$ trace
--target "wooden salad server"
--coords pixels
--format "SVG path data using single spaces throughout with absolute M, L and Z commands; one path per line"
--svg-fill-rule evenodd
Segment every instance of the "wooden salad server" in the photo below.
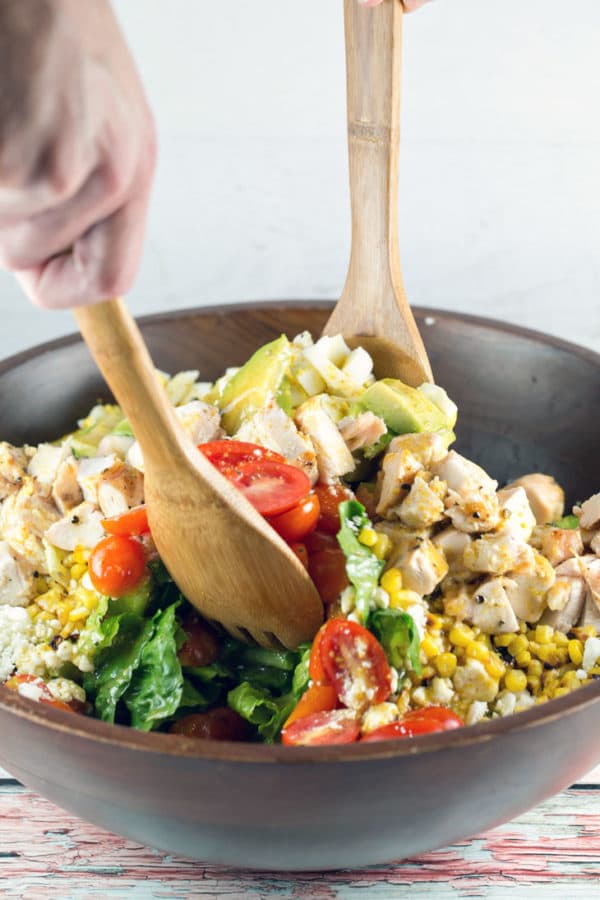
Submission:
M 373 356 L 377 376 L 399 378 L 413 387 L 433 379 L 431 367 L 404 290 L 399 259 L 397 218 L 402 12 L 401 0 L 386 0 L 375 8 L 364 7 L 355 0 L 344 0 L 347 80 L 347 116 L 352 227 L 351 253 L 348 274 L 342 294 L 322 333 L 329 335 L 342 334 L 352 346 L 361 345 Z
M 300 642 L 312 639 L 323 619 L 323 606 L 312 580 L 294 553 L 245 498 L 195 447 L 179 422 L 159 382 L 149 354 L 139 330 L 122 299 L 114 299 L 74 310 L 79 328 L 97 364 L 132 427 L 143 453 L 145 472 L 145 496 L 152 535 L 162 560 L 185 597 L 209 620 L 221 624 L 232 636 L 268 647 L 296 647 Z

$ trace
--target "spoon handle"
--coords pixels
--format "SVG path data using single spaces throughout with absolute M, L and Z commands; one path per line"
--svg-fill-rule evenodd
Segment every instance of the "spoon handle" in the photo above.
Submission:
M 122 299 L 110 299 L 91 306 L 74 309 L 74 315 L 87 345 L 106 381 L 130 423 L 143 452 L 146 465 L 149 461 L 163 468 L 171 467 L 185 455 L 187 438 L 159 382 L 150 355 L 136 324 Z
M 404 291 L 399 261 L 397 220 L 402 14 L 401 0 L 385 0 L 377 7 L 367 8 L 353 0 L 344 0 L 347 83 L 347 115 L 352 231 L 351 254 L 348 275 L 341 299 L 325 328 L 325 334 L 365 335 L 390 340 L 415 361 L 429 378 L 431 373 L 425 350 Z

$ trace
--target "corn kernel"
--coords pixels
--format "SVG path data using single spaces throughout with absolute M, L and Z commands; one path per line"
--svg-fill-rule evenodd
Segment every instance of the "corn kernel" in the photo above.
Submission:
M 545 625 L 538 625 L 535 630 L 534 640 L 541 644 L 549 644 L 553 640 L 554 631 L 551 626 Z
M 440 654 L 433 660 L 433 664 L 439 675 L 444 678 L 451 678 L 455 673 L 457 666 L 457 658 L 455 654 L 451 652 L 445 652 Z
M 566 634 L 555 630 L 554 635 L 554 642 L 559 646 L 568 646 L 569 640 Z
M 389 592 L 390 601 L 389 602 L 390 608 L 405 609 L 414 604 L 421 602 L 421 597 L 416 592 L 409 590 L 399 590 L 394 592 Z
M 462 623 L 457 623 L 451 630 L 449 636 L 450 642 L 456 646 L 465 647 L 473 641 L 474 635 L 471 629 Z
M 518 666 L 524 669 L 528 667 L 532 660 L 531 653 L 527 650 L 526 650 L 519 653 L 515 656 L 515 660 Z
M 556 666 L 566 662 L 568 658 L 568 654 L 567 650 L 563 648 L 559 648 L 552 644 L 540 646 L 538 652 L 538 656 L 541 661 L 549 665 Z
M 423 680 L 427 680 L 432 678 L 436 675 L 435 669 L 429 664 L 422 668 L 422 672 L 421 674 Z
M 498 656 L 492 653 L 484 665 L 487 672 L 492 678 L 499 679 L 503 676 L 506 670 L 506 666 Z
M 553 697 L 556 698 L 563 696 L 569 693 L 570 692 L 569 688 L 565 686 L 560 686 L 562 687 L 557 687 L 553 694 Z
M 583 643 L 579 640 L 573 639 L 568 642 L 568 652 L 570 660 L 574 665 L 581 665 L 583 658 Z
M 525 635 L 527 632 L 527 625 L 525 622 L 521 622 L 519 626 L 519 630 L 521 634 Z
M 509 633 L 505 634 L 499 634 L 494 637 L 494 643 L 496 647 L 503 648 L 507 648 L 515 638 L 517 636 L 513 633 Z
M 541 676 L 543 669 L 543 665 L 540 661 L 536 659 L 532 659 L 527 668 L 527 674 L 530 676 Z
M 392 547 L 392 543 L 388 535 L 378 532 L 376 541 L 372 548 L 376 557 L 381 560 L 386 559 L 390 552 Z
M 421 641 L 421 648 L 427 660 L 431 660 L 439 654 L 440 648 L 437 642 L 428 634 L 426 634 Z
M 402 590 L 403 584 L 402 575 L 399 569 L 395 568 L 389 568 L 382 576 L 380 582 L 382 588 L 387 591 L 390 595 L 395 592 Z
M 437 614 L 429 612 L 427 615 L 427 621 L 430 627 L 434 630 L 442 630 L 443 624 L 443 618 Z
M 541 686 L 541 678 L 538 676 L 530 676 L 528 675 L 526 679 L 529 688 L 533 694 L 537 694 L 540 690 Z
M 571 690 L 579 687 L 581 683 L 575 671 L 570 670 L 563 676 L 562 681 L 562 685 L 570 689 Z
M 518 635 L 508 646 L 508 652 L 514 657 L 521 652 L 527 650 L 529 646 L 529 641 L 525 635 Z
M 470 641 L 465 648 L 466 657 L 483 662 L 489 658 L 489 653 L 488 649 L 477 641 Z
M 507 672 L 504 677 L 504 685 L 507 690 L 514 693 L 518 693 L 526 689 L 527 685 L 527 678 L 524 672 L 520 670 L 514 670 L 514 669 Z
M 593 637 L 597 637 L 597 631 L 595 627 L 591 625 L 586 625 L 588 626 L 583 626 L 576 629 L 576 633 L 578 637 L 582 638 Z
M 360 543 L 368 547 L 373 547 L 377 542 L 377 534 L 372 527 L 364 526 L 358 535 L 358 539 Z

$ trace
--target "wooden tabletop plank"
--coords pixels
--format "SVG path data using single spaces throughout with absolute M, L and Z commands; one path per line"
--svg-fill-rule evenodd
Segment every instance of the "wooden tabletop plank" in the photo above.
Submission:
M 24 900 L 54 900 L 57 896 L 80 900 L 111 900 L 118 898 L 178 898 L 242 897 L 320 900 L 356 900 L 406 897 L 406 886 L 411 885 L 411 897 L 434 896 L 442 900 L 521 898 L 525 889 L 529 900 L 561 900 L 565 897 L 590 899 L 600 878 L 600 788 L 569 789 L 506 825 L 468 841 L 403 862 L 360 870 L 329 873 L 282 874 L 237 872 L 154 851 L 89 825 L 11 781 L 0 784 L 0 897 Z

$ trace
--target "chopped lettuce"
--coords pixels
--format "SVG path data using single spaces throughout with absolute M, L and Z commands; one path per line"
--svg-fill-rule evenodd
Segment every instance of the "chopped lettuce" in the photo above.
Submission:
M 349 500 L 341 503 L 339 509 L 341 528 L 337 535 L 338 542 L 346 557 L 346 572 L 356 591 L 356 611 L 362 622 L 366 622 L 374 595 L 377 588 L 380 576 L 385 564 L 383 560 L 379 560 L 370 548 L 359 542 L 358 536 L 364 527 L 369 527 L 371 523 L 362 504 L 355 500 Z
M 568 530 L 573 530 L 579 528 L 579 519 L 576 515 L 570 514 L 571 515 L 566 515 L 560 518 L 556 521 L 552 523 L 552 527 Z
M 383 647 L 390 664 L 401 672 L 414 671 L 417 675 L 421 675 L 420 650 L 420 642 L 418 630 L 413 619 L 408 613 L 395 609 L 376 609 L 369 617 L 368 627 L 375 635 Z

